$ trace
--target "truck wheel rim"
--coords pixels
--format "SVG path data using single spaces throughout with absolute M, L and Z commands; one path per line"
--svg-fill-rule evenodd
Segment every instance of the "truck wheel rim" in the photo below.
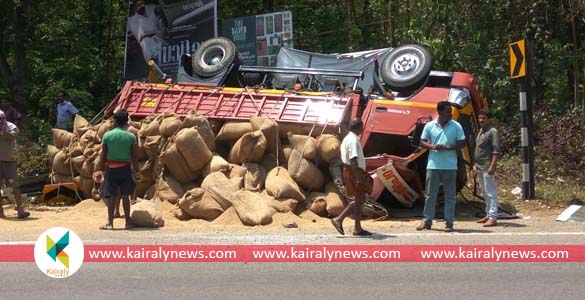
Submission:
M 223 47 L 212 47 L 204 50 L 201 57 L 201 62 L 203 65 L 214 66 L 220 63 L 224 58 L 226 54 L 225 48 L 224 50 Z
M 392 64 L 391 71 L 396 75 L 402 77 L 407 77 L 414 74 L 422 64 L 421 63 L 421 57 L 414 52 L 406 52 L 397 57 Z

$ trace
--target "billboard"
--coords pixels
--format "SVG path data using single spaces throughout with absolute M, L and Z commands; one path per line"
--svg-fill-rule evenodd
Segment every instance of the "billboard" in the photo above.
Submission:
M 245 65 L 275 66 L 276 62 L 276 56 L 281 47 L 293 48 L 293 34 L 292 13 L 288 11 L 272 13 L 225 20 L 223 24 L 223 36 L 230 39 L 236 44 Z
M 193 53 L 200 43 L 217 35 L 217 0 L 129 0 L 129 13 L 127 22 L 124 76 L 125 80 L 145 80 L 148 74 L 147 61 L 153 58 L 163 72 L 172 77 L 176 75 L 181 56 L 185 53 Z

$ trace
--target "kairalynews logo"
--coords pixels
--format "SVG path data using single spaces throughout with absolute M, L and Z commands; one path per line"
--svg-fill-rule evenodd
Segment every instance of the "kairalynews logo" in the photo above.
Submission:
M 40 235 L 35 244 L 34 253 L 36 263 L 40 270 L 48 276 L 55 278 L 65 278 L 74 274 L 82 265 L 84 258 L 84 247 L 82 241 L 76 233 L 66 228 L 56 227 L 45 231 Z

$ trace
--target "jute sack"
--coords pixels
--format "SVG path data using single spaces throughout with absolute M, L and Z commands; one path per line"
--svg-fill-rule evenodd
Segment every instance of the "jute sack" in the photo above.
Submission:
M 263 166 L 266 171 L 269 171 L 278 166 L 277 162 L 277 158 L 276 154 L 272 153 L 268 153 L 264 155 L 262 160 L 260 164 Z M 283 162 L 285 158 L 282 156 L 278 158 L 281 160 L 279 161 Z
M 209 195 L 206 197 L 205 189 L 199 188 L 195 188 L 186 192 L 183 196 L 179 201 L 179 207 L 183 210 L 189 215 L 193 218 L 199 219 L 203 219 L 209 221 L 213 220 L 223 213 L 224 210 L 214 198 Z
M 145 146 L 145 142 L 146 138 L 144 137 L 138 137 L 137 140 L 138 145 L 137 146 L 137 159 L 140 161 L 146 160 L 150 157 L 147 154 Z
M 334 193 L 326 193 L 325 196 L 324 200 L 326 201 L 326 208 L 327 212 L 330 217 L 336 217 L 341 214 L 345 207 L 342 199 L 340 194 Z
M 47 150 L 49 161 L 49 166 L 52 168 L 54 160 L 55 157 L 60 150 L 56 147 L 52 145 L 48 144 L 47 145 Z
M 198 130 L 199 133 L 211 151 L 215 151 L 216 147 L 215 142 L 215 134 L 212 130 L 210 125 L 206 117 L 199 115 L 195 112 L 192 111 L 184 118 L 182 126 L 183 128 L 187 128 L 192 127 Z
M 66 150 L 60 150 L 55 156 L 53 162 L 53 171 L 60 174 L 67 175 L 71 175 L 72 173 L 69 154 Z
M 156 179 L 158 177 L 154 174 L 156 174 L 154 170 L 155 168 L 155 160 L 149 160 L 145 161 L 140 161 L 139 164 L 139 171 L 141 175 L 143 181 L 149 182 L 153 183 Z
M 87 158 L 96 157 L 100 155 L 102 146 L 101 144 L 97 144 L 90 146 L 86 147 L 83 153 L 83 156 Z
M 179 198 L 181 198 L 185 192 L 182 185 L 176 179 L 169 175 L 163 174 L 158 180 L 156 189 L 157 197 L 162 201 L 167 201 L 170 203 L 174 204 L 178 202 Z
M 52 131 L 53 140 L 53 144 L 58 148 L 61 149 L 65 147 L 69 147 L 70 143 L 74 139 L 75 135 L 65 130 L 53 128 L 51 131 Z
M 186 161 L 190 169 L 195 172 L 200 171 L 211 159 L 213 155 L 196 129 L 192 128 L 184 128 L 179 131 L 176 136 L 176 144 L 177 148 Z
M 165 137 L 170 137 L 176 134 L 178 130 L 182 129 L 182 120 L 173 114 L 167 114 L 161 122 L 159 130 L 160 134 Z
M 327 207 L 327 203 L 325 199 L 326 195 L 322 193 L 320 193 L 314 192 L 309 195 L 305 204 L 308 209 L 314 213 L 322 217 L 326 217 L 328 216 Z
M 73 169 L 74 175 L 77 175 L 81 173 L 81 171 L 83 164 L 85 160 L 85 156 L 84 158 L 81 154 L 80 156 L 74 157 L 71 158 L 71 162 Z
M 94 183 L 92 177 L 80 176 L 78 190 L 83 197 L 86 198 L 91 198 L 92 196 L 92 190 Z
M 149 136 L 145 138 L 143 146 L 148 157 L 151 159 L 158 157 L 160 153 L 160 148 L 162 144 L 163 138 L 159 135 L 152 135 L 154 136 Z
M 263 134 L 259 131 L 256 131 L 247 133 L 240 138 L 234 145 L 231 150 L 229 154 L 228 160 L 230 163 L 239 164 L 246 162 L 256 163 L 261 161 L 265 151 L 266 147 L 266 139 Z
M 261 192 L 264 188 L 264 183 L 266 179 L 266 171 L 262 165 L 251 163 L 243 163 L 243 167 L 246 171 L 244 178 L 244 190 L 255 192 Z
M 152 201 L 146 200 L 138 199 L 139 201 L 135 204 L 131 206 L 131 210 L 130 215 L 132 222 L 135 226 L 142 227 L 163 227 L 164 225 L 163 214 L 161 208 Z
M 140 173 L 142 177 L 140 181 L 136 182 L 135 191 L 136 196 L 144 198 L 147 189 L 151 186 L 156 183 L 157 176 L 154 170 L 155 168 L 155 161 L 149 160 L 143 162 L 139 162 L 140 167 L 139 168 Z
M 155 119 L 146 124 L 147 120 L 143 120 L 142 126 L 140 127 L 139 134 L 141 136 L 149 137 L 150 136 L 156 136 L 161 135 L 160 130 L 159 132 L 160 125 L 160 121 L 157 119 Z
M 149 188 L 148 187 L 144 193 L 144 199 L 154 199 L 155 197 L 154 198 L 156 191 L 156 184 L 152 184 Z
M 325 184 L 324 188 L 324 192 L 327 193 L 335 193 L 339 194 L 343 193 L 339 190 L 339 186 L 334 182 L 329 182 Z
M 237 140 L 245 134 L 252 131 L 252 125 L 248 122 L 226 122 L 221 128 L 215 140 L 230 144 Z
M 267 141 L 267 145 L 266 150 L 267 153 L 276 153 L 280 147 L 279 127 L 277 121 L 264 117 L 259 117 L 255 116 L 251 118 L 250 122 L 254 131 L 261 131 L 264 135 Z
M 323 174 L 320 169 L 316 167 L 313 163 L 304 158 L 302 158 L 300 152 L 294 149 L 291 153 L 288 163 L 288 171 L 291 177 L 301 186 L 306 189 L 314 191 L 321 191 L 324 183 L 324 178 Z
M 319 155 L 324 162 L 329 163 L 336 158 L 340 157 L 340 149 L 341 143 L 337 136 L 329 134 L 324 134 L 319 137 L 317 142 Z
M 217 136 L 223 125 L 223 123 L 222 121 L 214 120 L 208 120 L 210 127 L 215 136 Z
M 140 197 L 146 199 L 152 199 L 154 195 L 147 196 L 147 190 L 153 186 L 157 186 L 155 182 L 153 181 L 148 181 L 142 180 L 138 182 L 137 181 L 135 186 L 134 193 L 137 197 Z
M 267 204 L 269 206 L 273 208 L 278 212 L 283 213 L 290 212 L 294 211 L 299 202 L 298 200 L 292 199 L 276 199 L 268 194 L 265 189 L 261 194 L 262 197 Z
M 84 118 L 80 115 L 76 114 L 74 118 L 73 129 L 73 133 L 79 138 L 91 127 L 90 123 Z
M 275 198 L 279 199 L 283 198 L 292 199 L 303 201 L 305 197 L 301 191 L 297 184 L 289 175 L 288 171 L 285 168 L 279 167 L 274 168 L 268 173 L 265 184 L 267 193 Z
M 197 179 L 200 173 L 192 171 L 187 162 L 178 150 L 175 143 L 170 143 L 167 147 L 160 155 L 160 162 L 169 170 L 172 175 L 182 183 L 186 184 Z
M 310 133 L 312 125 L 305 125 L 293 124 L 279 123 L 279 134 L 281 138 L 287 138 L 289 132 L 294 134 L 301 135 L 307 135 Z
M 186 212 L 177 205 L 178 206 L 174 206 L 170 211 L 173 216 L 178 219 L 184 221 L 191 219 L 191 216 L 186 213 Z
M 225 173 L 229 171 L 230 167 L 229 163 L 224 159 L 221 156 L 214 154 L 211 160 L 204 166 L 202 170 L 202 174 L 204 177 L 213 172 L 217 172 L 217 171 Z
M 238 189 L 242 189 L 244 186 L 244 178 L 246 174 L 246 169 L 239 165 L 233 164 L 229 164 L 229 170 L 226 174 L 232 184 Z
M 139 121 L 136 121 L 130 120 L 129 119 L 128 124 L 133 127 L 139 131 L 142 125 L 143 124 Z
M 291 152 L 295 148 L 291 146 L 293 145 L 284 145 L 283 147 L 283 151 L 284 161 L 287 165 L 289 160 Z
M 229 179 L 228 179 L 224 173 L 220 172 L 214 172 L 206 176 L 201 185 L 201 188 L 205 189 L 215 201 L 217 201 L 224 210 L 232 206 L 230 196 L 239 190 Z
M 75 141 L 69 148 L 69 152 L 70 152 L 72 157 L 82 156 L 84 149 L 80 144 L 78 141 Z
M 82 147 L 86 148 L 95 144 L 99 139 L 97 135 L 97 130 L 90 128 L 81 136 L 79 141 Z
M 272 217 L 276 211 L 275 209 L 267 205 L 266 201 L 263 200 L 260 194 L 249 191 L 239 191 L 231 195 L 231 202 L 243 224 L 251 226 L 271 224 L 272 220 Z
M 288 139 L 291 145 L 297 150 L 303 154 L 303 158 L 307 159 L 313 162 L 315 162 L 318 156 L 317 144 L 315 139 L 311 137 L 302 135 L 297 135 L 290 133 L 288 135 Z
M 115 124 L 114 125 L 114 120 L 110 118 L 110 119 L 103 120 L 101 124 L 100 123 L 97 130 L 97 134 L 100 142 L 104 134 L 114 128 Z
M 51 181 L 54 183 L 69 183 L 74 182 L 74 177 L 70 175 L 65 175 L 57 173 L 53 173 L 49 176 L 51 176 Z

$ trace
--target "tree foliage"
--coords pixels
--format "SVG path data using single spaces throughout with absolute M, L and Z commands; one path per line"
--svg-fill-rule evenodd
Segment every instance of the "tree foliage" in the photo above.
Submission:
M 583 79 L 585 75 L 584 49 L 581 44 L 585 34 L 585 1 L 581 0 L 491 0 L 457 1 L 422 0 L 223 0 L 218 3 L 219 21 L 229 18 L 287 10 L 292 10 L 295 48 L 316 52 L 330 53 L 355 51 L 411 44 L 425 45 L 435 57 L 435 70 L 470 72 L 480 79 L 483 92 L 500 122 L 513 128 L 519 124 L 517 84 L 509 79 L 509 43 L 521 39 L 529 41 L 533 58 L 531 69 L 534 105 L 549 116 L 562 115 L 584 105 Z M 0 0 L 0 93 L 11 97 L 18 109 L 26 115 L 25 126 L 33 140 L 47 134 L 53 121 L 47 113 L 52 105 L 57 91 L 65 89 L 86 117 L 91 117 L 113 98 L 122 84 L 125 25 L 128 8 L 127 0 L 90 1 L 86 0 Z

